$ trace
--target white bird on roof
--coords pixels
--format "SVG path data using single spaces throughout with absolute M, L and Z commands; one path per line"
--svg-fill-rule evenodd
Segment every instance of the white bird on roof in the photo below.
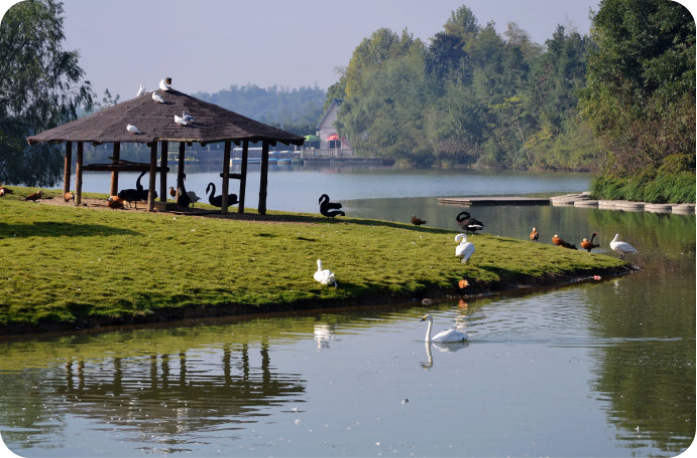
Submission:
M 156 102 L 164 104 L 165 102 L 165 101 L 162 96 L 161 96 L 155 91 L 153 91 L 152 96 L 152 100 L 156 101 Z
M 189 114 L 184 111 L 183 110 L 182 116 L 183 120 L 188 123 L 194 121 L 195 118 Z
M 144 87 L 142 83 L 140 83 L 140 87 L 137 93 L 136 97 L 138 97 L 142 95 L 145 91 Z
M 161 90 L 168 91 L 171 89 L 171 85 L 167 84 L 164 78 L 159 83 L 159 87 Z
M 174 120 L 176 124 L 181 125 L 186 125 L 189 123 L 181 117 L 177 115 L 174 115 Z
M 142 133 L 135 125 L 129 124 L 128 124 L 126 129 L 129 133 L 136 134 Z

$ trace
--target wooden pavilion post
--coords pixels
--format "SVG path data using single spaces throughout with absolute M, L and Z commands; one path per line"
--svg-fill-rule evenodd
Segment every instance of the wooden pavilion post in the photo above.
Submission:
M 111 172 L 111 178 L 110 195 L 118 195 L 118 183 L 119 171 L 115 170 Z M 114 142 L 113 149 L 113 156 L 112 164 L 118 164 L 120 160 L 120 142 Z
M 238 213 L 244 213 L 245 198 L 246 190 L 247 167 L 248 155 L 248 140 L 244 140 L 243 143 L 241 170 L 240 184 Z
M 76 181 L 75 185 L 76 189 L 75 204 L 80 206 L 81 202 L 82 187 L 82 183 L 83 153 L 83 142 L 78 142 L 77 145 L 76 168 Z
M 148 207 L 148 211 L 153 211 L 155 202 L 156 173 L 157 159 L 157 142 L 153 141 L 151 145 L 150 164 L 149 173 L 150 171 L 149 180 Z
M 185 188 L 184 186 L 185 170 L 184 172 L 185 160 L 185 142 L 179 142 L 178 158 L 178 162 L 177 185 L 177 200 L 179 196 L 179 192 Z
M 165 202 L 167 201 L 167 176 L 168 154 L 168 141 L 161 141 L 161 156 L 160 189 L 160 201 Z
M 64 165 L 63 186 L 63 193 L 65 194 L 70 191 L 70 182 L 72 159 L 72 142 L 66 142 L 66 149 Z
M 263 141 L 262 146 L 261 169 L 260 185 L 259 194 L 258 212 L 261 214 L 266 214 L 267 187 L 268 185 L 268 173 L 269 151 L 269 144 L 267 141 Z
M 231 145 L 231 141 L 227 140 L 224 144 L 224 161 L 223 165 L 222 196 L 221 214 L 227 214 L 228 208 L 229 174 L 230 165 Z

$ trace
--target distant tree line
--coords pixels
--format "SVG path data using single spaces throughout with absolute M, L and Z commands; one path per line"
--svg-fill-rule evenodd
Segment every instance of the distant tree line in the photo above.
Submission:
M 344 99 L 336 126 L 363 156 L 388 156 L 417 167 L 439 165 L 540 170 L 603 171 L 602 177 L 622 180 L 639 172 L 651 180 L 657 173 L 681 171 L 691 175 L 694 202 L 695 133 L 695 25 L 688 11 L 678 3 L 661 0 L 603 0 L 594 18 L 591 37 L 559 25 L 544 47 L 531 42 L 527 33 L 511 22 L 501 36 L 491 22 L 482 27 L 467 5 L 457 9 L 427 45 L 404 30 L 401 34 L 381 28 L 359 44 L 339 81 L 328 89 L 327 100 Z
M 251 84 L 243 86 L 232 85 L 227 89 L 212 93 L 195 93 L 193 96 L 256 120 L 302 136 L 315 133 L 317 125 L 323 114 L 326 92 L 318 87 L 302 87 L 298 89 L 291 89 L 275 86 L 264 88 Z
M 427 45 L 404 30 L 400 35 L 388 29 L 379 29 L 357 47 L 344 74 L 336 84 L 329 88 L 327 98 L 343 98 L 337 126 L 361 155 L 389 156 L 413 166 L 426 167 L 435 165 L 544 170 L 597 170 L 601 150 L 587 126 L 579 122 L 578 102 L 580 91 L 586 87 L 587 58 L 591 45 L 589 38 L 559 25 L 545 48 L 532 42 L 527 33 L 511 22 L 502 36 L 496 32 L 493 22 L 481 27 L 477 19 L 466 5 L 451 14 L 443 29 L 431 38 Z

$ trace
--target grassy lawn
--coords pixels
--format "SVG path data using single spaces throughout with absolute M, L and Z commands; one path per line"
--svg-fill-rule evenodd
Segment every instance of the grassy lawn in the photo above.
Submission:
M 166 315 L 174 309 L 230 305 L 283 307 L 306 302 L 344 304 L 370 301 L 372 297 L 392 297 L 403 299 L 435 292 L 455 293 L 458 281 L 464 278 L 471 282 L 467 291 L 474 293 L 512 281 L 528 282 L 566 275 L 588 275 L 628 265 L 616 258 L 479 233 L 469 239 L 475 243 L 476 252 L 465 266 L 455 256 L 455 232 L 382 221 L 347 218 L 332 220 L 309 214 L 295 214 L 282 217 L 276 212 L 254 219 L 252 208 L 244 219 L 233 212 L 228 219 L 175 215 L 169 213 L 102 210 L 21 201 L 33 189 L 17 187 L 14 194 L 0 200 L 0 258 L 4 267 L 0 279 L 0 325 L 6 329 L 16 325 L 39 325 L 47 323 L 88 323 L 96 319 L 129 320 Z M 339 288 L 322 286 L 312 279 L 318 257 L 335 274 Z

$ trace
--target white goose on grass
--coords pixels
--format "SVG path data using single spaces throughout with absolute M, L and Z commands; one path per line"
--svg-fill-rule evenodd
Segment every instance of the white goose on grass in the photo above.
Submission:
M 475 247 L 473 243 L 469 242 L 466 234 L 460 233 L 455 236 L 455 241 L 459 243 L 455 251 L 455 256 L 462 258 L 461 262 L 466 264 L 469 258 L 473 255 L 475 251 Z
M 428 321 L 428 325 L 425 338 L 425 342 L 446 343 L 454 343 L 467 341 L 469 338 L 468 334 L 464 333 L 452 328 L 441 332 L 433 336 L 431 336 L 433 321 L 431 315 L 427 314 L 422 317 L 421 321 Z
M 612 250 L 619 254 L 621 259 L 624 259 L 625 255 L 628 254 L 636 253 L 637 251 L 632 245 L 626 242 L 619 241 L 619 234 L 616 234 L 612 241 L 610 242 L 610 246 Z
M 327 269 L 323 270 L 322 267 L 322 263 L 319 258 L 317 261 L 318 270 L 314 274 L 314 279 L 323 285 L 328 286 L 333 284 L 334 287 L 338 287 L 337 283 L 335 279 L 335 274 L 328 270 Z

